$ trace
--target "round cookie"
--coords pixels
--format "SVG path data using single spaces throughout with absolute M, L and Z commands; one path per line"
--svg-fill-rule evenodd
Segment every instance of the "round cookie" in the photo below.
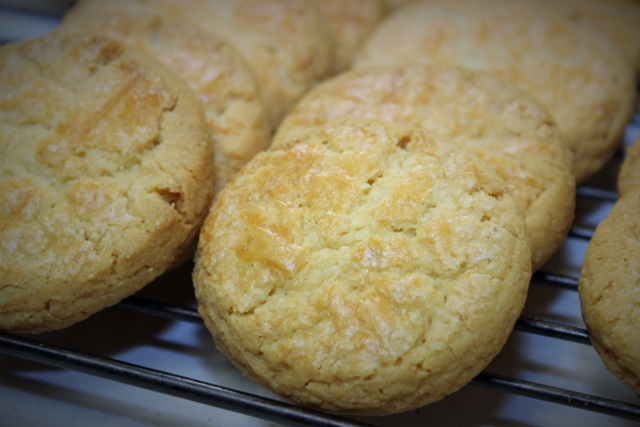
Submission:
M 635 92 L 635 70 L 621 50 L 605 35 L 561 17 L 554 7 L 541 7 L 536 0 L 463 0 L 454 2 L 443 0 L 424 0 L 409 4 L 395 12 L 379 25 L 363 47 L 354 65 L 359 68 L 417 62 L 447 66 L 454 65 L 489 71 L 529 92 L 546 106 L 552 114 L 574 154 L 574 174 L 579 184 L 605 165 L 613 156 L 619 145 L 623 131 L 633 111 Z
M 370 119 L 337 118 L 317 127 L 307 126 L 290 133 L 291 140 L 257 155 L 219 195 L 202 229 L 193 280 L 201 314 L 221 351 L 249 378 L 295 403 L 325 411 L 358 414 L 386 414 L 405 411 L 439 399 L 468 383 L 500 351 L 523 307 L 531 274 L 530 249 L 524 220 L 505 184 L 486 163 L 471 153 L 422 129 Z
M 630 191 L 634 186 L 640 186 L 640 136 L 627 149 L 619 172 L 617 184 L 619 194 L 623 195 Z
M 201 104 L 181 79 L 147 56 L 128 51 L 120 43 L 96 36 L 48 37 L 0 46 L 0 228 L 0 329 L 15 332 L 37 332 L 64 328 L 134 293 L 168 269 L 195 238 L 210 206 L 213 193 L 212 145 Z
M 266 110 L 255 75 L 235 49 L 212 33 L 206 32 L 174 17 L 170 19 L 156 13 L 144 13 L 136 9 L 135 3 L 128 4 L 119 3 L 117 13 L 110 9 L 116 5 L 112 2 L 96 1 L 83 1 L 71 9 L 65 16 L 61 25 L 53 31 L 57 33 L 101 34 L 124 43 L 152 56 L 167 66 L 185 81 L 203 103 L 206 117 L 212 132 L 217 173 L 216 186 L 218 192 L 247 161 L 257 153 L 267 148 L 270 142 L 271 130 Z
M 636 187 L 617 201 L 607 216 L 598 226 L 585 254 L 581 273 L 579 289 L 583 317 L 588 329 L 591 342 L 609 371 L 623 381 L 625 385 L 640 394 L 640 337 L 638 330 L 640 323 L 640 234 L 640 187 Z
M 386 15 L 387 11 L 384 0 L 317 0 L 318 5 L 328 20 L 335 43 L 333 73 L 338 73 L 348 69 L 354 56 L 366 39 Z
M 561 136 L 559 129 L 546 109 L 528 94 L 486 73 L 466 69 L 431 67 L 420 65 L 376 67 L 349 72 L 321 84 L 302 99 L 283 122 L 272 143 L 277 146 L 280 140 L 297 127 L 320 122 L 328 117 L 343 116 L 369 117 L 418 126 L 445 136 L 455 143 L 466 147 L 484 159 L 505 181 L 524 213 L 531 240 L 533 269 L 537 270 L 563 243 L 573 220 L 575 204 L 575 181 L 572 174 L 572 160 L 571 153 Z

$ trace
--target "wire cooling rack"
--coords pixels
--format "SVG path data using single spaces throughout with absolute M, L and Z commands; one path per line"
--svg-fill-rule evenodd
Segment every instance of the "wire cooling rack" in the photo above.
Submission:
M 466 387 L 440 401 L 414 411 L 386 417 L 340 417 L 308 410 L 286 403 L 244 378 L 216 349 L 197 312 L 190 276 L 192 265 L 167 273 L 136 295 L 65 330 L 35 335 L 0 334 L 0 426 L 206 426 L 397 426 L 463 426 L 483 425 L 528 427 L 557 425 L 570 426 L 630 426 L 640 424 L 640 398 L 607 371 L 589 343 L 589 338 L 581 318 L 577 289 L 582 257 L 595 228 L 616 201 L 615 180 L 624 149 L 599 175 L 577 189 L 576 219 L 563 247 L 532 279 L 527 305 L 504 349 L 487 368 Z M 59 16 L 71 2 L 63 1 L 0 1 L 0 41 L 6 42 L 45 34 L 57 24 Z M 631 143 L 640 133 L 640 115 L 636 114 L 624 135 L 624 145 Z

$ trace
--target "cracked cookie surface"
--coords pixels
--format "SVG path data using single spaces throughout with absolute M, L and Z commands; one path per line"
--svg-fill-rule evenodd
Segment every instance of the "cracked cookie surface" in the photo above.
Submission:
M 119 43 L 99 37 L 45 37 L 3 46 L 0 50 L 0 226 L 0 329 L 19 332 L 38 332 L 66 327 L 130 295 L 161 274 L 194 239 L 210 203 L 213 192 L 212 146 L 201 105 L 183 82 L 157 63 L 127 50 Z
M 532 263 L 534 272 L 562 245 L 572 222 L 575 205 L 575 182 L 572 172 L 572 155 L 550 113 L 530 95 L 486 73 L 462 68 L 415 65 L 375 67 L 350 72 L 323 83 L 306 95 L 283 121 L 273 141 L 274 146 L 294 128 L 321 122 L 327 118 L 339 116 L 369 117 L 418 126 L 445 136 L 455 143 L 463 145 L 485 160 L 507 183 L 510 191 L 515 197 L 525 216 L 532 244 Z
M 362 414 L 384 414 L 405 411 L 439 399 L 468 383 L 502 348 L 523 306 L 531 273 L 530 246 L 523 218 L 505 184 L 488 165 L 475 156 L 421 129 L 379 121 L 341 118 L 290 133 L 291 139 L 256 156 L 220 194 L 204 224 L 193 277 L 201 314 L 221 351 L 248 377 L 293 402 L 331 412 Z

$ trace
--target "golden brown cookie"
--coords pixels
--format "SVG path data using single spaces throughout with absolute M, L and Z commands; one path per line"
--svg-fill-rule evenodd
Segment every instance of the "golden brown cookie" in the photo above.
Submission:
M 126 50 L 122 44 L 99 37 L 49 37 L 5 45 L 0 48 L 0 234 L 0 330 L 20 332 L 36 332 L 64 328 L 132 294 L 164 272 L 194 239 L 210 205 L 213 192 L 212 145 L 201 104 L 183 82 L 159 63 L 143 55 Z
M 67 33 L 102 34 L 131 46 L 159 60 L 184 80 L 203 103 L 206 117 L 212 132 L 217 172 L 217 192 L 221 189 L 245 163 L 257 153 L 267 148 L 270 142 L 271 130 L 266 110 L 255 75 L 236 50 L 212 33 L 206 32 L 174 17 L 170 19 L 152 11 L 144 13 L 134 3 L 124 2 L 82 1 L 67 13 L 61 25 L 56 29 L 55 33 Z
M 588 329 L 591 342 L 608 369 L 636 393 L 640 393 L 640 335 L 638 329 L 640 322 L 640 246 L 640 187 L 636 187 L 617 201 L 607 216 L 598 226 L 584 256 L 579 288 L 583 317 Z
M 325 411 L 360 414 L 385 414 L 409 410 L 437 400 L 467 384 L 501 350 L 523 306 L 531 274 L 530 249 L 524 219 L 503 180 L 477 156 L 422 129 L 370 119 L 338 118 L 317 127 L 302 127 L 290 133 L 291 140 L 256 156 L 219 195 L 201 233 L 194 278 L 200 313 L 219 347 L 246 376 L 293 402 Z
M 354 65 L 361 68 L 376 65 L 388 65 L 417 62 L 447 66 L 454 65 L 489 71 L 531 93 L 551 111 L 574 155 L 574 171 L 577 183 L 583 182 L 611 159 L 619 145 L 623 131 L 633 111 L 635 94 L 635 71 L 621 50 L 606 36 L 560 16 L 554 7 L 543 7 L 535 0 L 463 0 L 459 1 L 423 0 L 406 5 L 387 18 L 374 32 L 362 50 Z
M 431 67 L 420 65 L 374 67 L 346 73 L 320 85 L 301 100 L 283 122 L 274 139 L 275 145 L 294 128 L 320 122 L 328 117 L 341 116 L 369 117 L 419 126 L 447 137 L 453 142 L 464 146 L 482 158 L 504 179 L 525 215 L 531 240 L 533 269 L 537 270 L 563 243 L 571 225 L 575 206 L 575 181 L 572 174 L 572 156 L 550 114 L 542 105 L 525 92 L 486 73 L 467 69 Z
M 350 67 L 353 57 L 366 39 L 387 14 L 386 6 L 384 0 L 317 0 L 318 5 L 328 20 L 333 38 L 335 43 L 333 73 L 339 73 Z
M 617 184 L 619 194 L 623 195 L 630 191 L 634 186 L 640 186 L 640 136 L 627 149 L 619 172 Z

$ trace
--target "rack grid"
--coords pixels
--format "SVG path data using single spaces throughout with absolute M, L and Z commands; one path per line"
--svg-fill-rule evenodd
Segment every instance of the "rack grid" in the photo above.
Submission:
M 490 366 L 467 386 L 442 401 L 409 413 L 387 417 L 343 417 L 317 412 L 286 403 L 243 378 L 216 350 L 197 312 L 190 282 L 190 265 L 166 274 L 138 294 L 66 330 L 36 335 L 0 334 L 0 425 L 85 425 L 88 419 L 95 425 L 155 425 L 276 425 L 309 426 L 426 425 L 513 425 L 526 427 L 542 425 L 634 425 L 640 421 L 640 399 L 606 371 L 589 343 L 588 334 L 579 316 L 578 279 L 582 255 L 596 227 L 616 200 L 615 177 L 625 150 L 621 150 L 611 164 L 585 185 L 578 187 L 576 218 L 563 249 L 532 278 L 529 300 L 509 342 Z M 14 18 L 31 25 L 26 32 L 35 36 L 48 32 L 70 1 L 49 2 L 48 10 L 41 9 L 43 2 L 23 2 L 26 7 L 18 8 L 19 2 L 2 2 L 0 10 L 0 24 Z M 628 146 L 640 133 L 640 115 L 636 113 L 629 125 L 623 143 Z M 0 25 L 0 41 L 6 42 L 25 37 L 23 31 L 10 31 L 6 25 Z

